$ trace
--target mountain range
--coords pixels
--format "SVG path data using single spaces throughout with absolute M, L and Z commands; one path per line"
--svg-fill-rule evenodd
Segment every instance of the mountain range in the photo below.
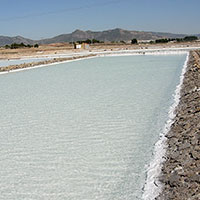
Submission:
M 0 36 L 0 46 L 9 45 L 13 43 L 35 44 L 37 43 L 40 44 L 63 43 L 61 42 L 72 42 L 89 39 L 94 39 L 106 42 L 117 41 L 129 41 L 135 38 L 138 40 L 152 40 L 164 38 L 181 38 L 187 36 L 186 34 L 175 34 L 171 33 L 155 32 L 135 31 L 124 30 L 122 29 L 117 28 L 115 29 L 103 31 L 83 31 L 78 29 L 71 33 L 67 34 L 62 34 L 51 38 L 39 40 L 33 40 L 25 38 L 20 36 L 12 37 L 4 36 Z M 200 34 L 196 34 L 195 36 L 200 37 Z

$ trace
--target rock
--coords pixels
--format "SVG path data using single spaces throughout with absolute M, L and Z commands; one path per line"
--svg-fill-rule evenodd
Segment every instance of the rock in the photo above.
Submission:
M 170 130 L 166 136 L 167 140 L 168 148 L 165 155 L 166 159 L 163 164 L 162 171 L 159 181 L 163 184 L 163 188 L 162 193 L 155 199 L 160 200 L 191 200 L 195 200 L 200 199 L 200 88 L 200 68 L 198 68 L 200 65 L 200 51 L 191 51 L 190 54 L 188 64 L 184 78 L 182 88 L 180 92 L 181 96 L 179 104 L 176 109 L 176 115 L 173 123 Z
M 172 172 L 174 173 L 170 174 L 168 179 L 169 183 L 170 186 L 173 187 L 177 186 L 179 184 L 180 176 L 176 173 L 178 172 Z

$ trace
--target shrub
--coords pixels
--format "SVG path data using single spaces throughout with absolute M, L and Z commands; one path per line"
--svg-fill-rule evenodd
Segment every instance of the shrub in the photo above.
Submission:
M 131 40 L 131 44 L 137 44 L 138 43 L 137 38 L 136 40 L 135 38 Z

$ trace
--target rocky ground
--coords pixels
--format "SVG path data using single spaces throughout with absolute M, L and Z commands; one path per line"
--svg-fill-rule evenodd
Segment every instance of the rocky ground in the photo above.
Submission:
M 188 66 L 185 75 L 181 92 L 181 97 L 180 102 L 176 110 L 176 116 L 173 124 L 169 133 L 166 135 L 168 148 L 167 147 L 166 159 L 163 165 L 160 180 L 163 185 L 163 190 L 157 200 L 200 200 L 200 51 L 191 51 L 189 57 Z

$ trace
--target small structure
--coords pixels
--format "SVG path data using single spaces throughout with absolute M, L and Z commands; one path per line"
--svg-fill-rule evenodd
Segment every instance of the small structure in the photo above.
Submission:
M 85 49 L 89 49 L 90 47 L 91 46 L 87 43 L 82 43 L 82 48 Z
M 77 43 L 74 43 L 74 49 L 81 49 L 81 44 Z
M 78 43 L 74 43 L 74 49 L 89 49 L 90 48 L 89 44 L 85 43 L 80 44 Z

